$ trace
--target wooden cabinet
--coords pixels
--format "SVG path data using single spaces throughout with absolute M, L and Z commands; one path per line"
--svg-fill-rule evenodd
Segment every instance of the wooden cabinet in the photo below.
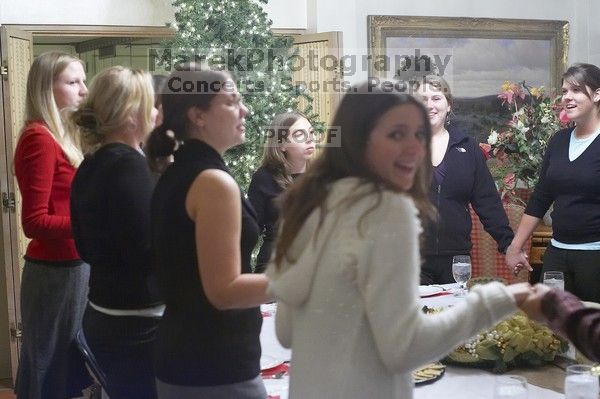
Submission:
M 552 237 L 552 228 L 542 223 L 537 227 L 532 236 L 532 240 L 529 261 L 534 270 L 530 274 L 530 282 L 533 283 L 540 281 L 541 272 L 543 264 L 543 255 Z

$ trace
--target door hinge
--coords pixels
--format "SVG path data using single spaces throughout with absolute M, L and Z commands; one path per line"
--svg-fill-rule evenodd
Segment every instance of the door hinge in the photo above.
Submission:
M 2 206 L 4 211 L 7 212 L 12 211 L 14 212 L 16 208 L 16 202 L 14 193 L 9 193 L 3 192 L 2 195 Z
M 13 340 L 20 339 L 22 338 L 22 324 L 20 321 L 16 327 L 13 326 L 10 330 L 11 336 Z
M 8 77 L 8 66 L 6 62 L 5 62 L 0 65 L 0 75 L 5 79 L 9 78 Z

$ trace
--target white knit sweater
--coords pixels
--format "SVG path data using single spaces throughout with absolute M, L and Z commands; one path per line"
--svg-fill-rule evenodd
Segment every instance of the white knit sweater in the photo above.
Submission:
M 277 335 L 282 345 L 292 348 L 290 399 L 345 399 L 386 398 L 411 399 L 413 387 L 410 371 L 427 362 L 439 359 L 463 341 L 516 310 L 514 299 L 501 284 L 495 283 L 475 288 L 459 305 L 435 315 L 424 315 L 418 300 L 419 256 L 419 235 L 421 228 L 413 201 L 406 195 L 384 190 L 382 197 L 372 194 L 349 206 L 339 204 L 349 196 L 370 188 L 369 184 L 359 186 L 361 179 L 347 178 L 332 184 L 327 201 L 327 212 L 322 227 L 318 229 L 319 211 L 312 212 L 289 250 L 297 261 L 294 265 L 286 264 L 279 270 L 269 264 L 270 289 L 278 299 L 276 322 Z

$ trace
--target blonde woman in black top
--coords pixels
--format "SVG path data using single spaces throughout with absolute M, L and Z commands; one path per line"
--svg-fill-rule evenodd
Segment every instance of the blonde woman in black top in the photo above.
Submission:
M 304 115 L 298 112 L 288 112 L 279 114 L 274 118 L 266 134 L 263 159 L 260 167 L 253 175 L 249 188 L 248 196 L 256 212 L 260 231 L 263 237 L 263 242 L 258 255 L 255 272 L 263 272 L 270 257 L 272 244 L 276 236 L 276 224 L 278 217 L 278 211 L 274 200 L 292 183 L 294 179 L 305 171 L 309 161 L 315 151 L 315 145 L 312 125 Z
M 81 256 L 91 267 L 88 302 L 83 321 L 83 330 L 93 353 L 105 374 L 111 399 L 152 399 L 156 397 L 155 378 L 152 368 L 152 350 L 159 319 L 164 309 L 156 284 L 150 256 L 150 202 L 155 182 L 139 145 L 153 128 L 158 111 L 153 107 L 154 95 L 150 76 L 147 72 L 116 66 L 103 71 L 94 77 L 87 100 L 73 115 L 72 120 L 79 128 L 88 151 L 73 180 L 71 202 L 72 225 L 76 245 Z

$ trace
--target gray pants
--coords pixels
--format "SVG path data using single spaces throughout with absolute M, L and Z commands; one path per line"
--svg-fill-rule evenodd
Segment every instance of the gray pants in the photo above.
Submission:
M 232 384 L 212 386 L 204 386 L 200 387 L 194 386 L 180 386 L 168 384 L 163 382 L 158 379 L 156 381 L 157 391 L 159 399 L 219 399 L 223 398 L 232 399 L 265 399 L 267 395 L 263 382 L 259 375 L 253 379 Z
M 92 381 L 85 368 L 83 358 L 76 347 L 74 339 L 77 332 L 81 327 L 82 316 L 87 302 L 88 283 L 90 270 L 90 266 L 82 262 L 76 266 L 66 266 L 60 263 L 40 262 L 27 260 L 23 271 L 21 289 L 21 309 L 23 329 L 23 337 L 15 390 L 19 398 L 36 399 L 62 399 L 81 396 L 81 390 L 90 385 Z

